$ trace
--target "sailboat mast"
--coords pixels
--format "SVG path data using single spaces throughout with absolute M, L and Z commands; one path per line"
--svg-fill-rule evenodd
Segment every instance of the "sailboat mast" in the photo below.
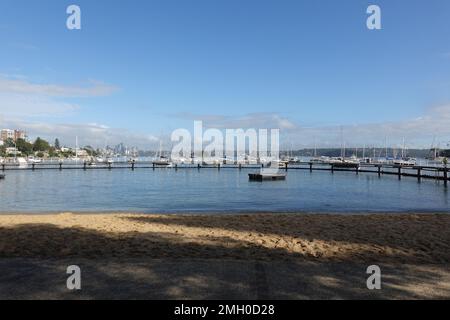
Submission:
M 76 135 L 76 139 L 75 154 L 75 158 L 77 162 L 78 160 L 78 138 Z
M 388 157 L 388 151 L 387 140 L 387 136 L 385 139 L 385 148 L 386 160 Z
M 314 140 L 314 157 L 317 157 L 317 141 L 315 137 Z

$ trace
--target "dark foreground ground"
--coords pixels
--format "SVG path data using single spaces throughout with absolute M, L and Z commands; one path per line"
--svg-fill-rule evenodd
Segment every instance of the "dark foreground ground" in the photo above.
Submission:
M 450 267 L 443 265 L 404 265 L 381 264 L 382 276 L 382 290 L 368 290 L 366 286 L 366 265 L 360 263 L 318 262 L 274 262 L 231 260 L 182 260 L 136 259 L 124 261 L 72 259 L 50 260 L 23 258 L 1 258 L 0 263 L 0 299 L 427 299 L 450 299 Z M 81 290 L 71 291 L 66 288 L 67 277 L 66 270 L 67 266 L 76 264 L 81 268 Z

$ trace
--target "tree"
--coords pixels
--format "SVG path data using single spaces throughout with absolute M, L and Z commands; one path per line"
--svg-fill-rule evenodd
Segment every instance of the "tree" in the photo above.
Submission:
M 440 156 L 445 157 L 450 157 L 450 148 L 449 150 L 445 150 L 441 151 Z
M 55 149 L 59 150 L 60 148 L 60 143 L 58 138 L 56 138 L 54 144 Z
M 99 155 L 99 152 L 94 149 L 93 147 L 88 145 L 89 146 L 86 146 L 82 149 L 84 150 L 89 154 L 87 155 L 92 156 L 94 157 Z
M 4 143 L 5 148 L 10 148 L 15 146 L 14 140 L 10 138 L 9 138 L 5 140 Z
M 29 143 L 23 139 L 17 139 L 16 144 L 18 151 L 26 155 L 30 155 L 33 151 L 33 145 L 30 143 Z
M 33 151 L 37 152 L 48 151 L 50 148 L 50 146 L 48 142 L 44 140 L 39 137 L 35 140 L 35 141 L 33 145 Z

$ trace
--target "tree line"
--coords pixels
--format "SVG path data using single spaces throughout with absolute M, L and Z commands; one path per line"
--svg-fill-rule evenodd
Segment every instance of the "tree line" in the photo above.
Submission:
M 25 140 L 20 138 L 15 141 L 13 139 L 9 139 L 5 140 L 3 146 L 0 146 L 0 155 L 4 156 L 8 155 L 6 151 L 7 148 L 16 148 L 22 155 L 26 156 L 35 155 L 39 157 L 43 157 L 47 153 L 50 157 L 55 156 L 60 154 L 60 144 L 58 139 L 55 139 L 55 142 L 53 146 L 47 141 L 39 137 L 33 142 L 29 142 Z
M 22 156 L 29 156 L 33 155 L 41 158 L 46 156 L 51 157 L 66 157 L 64 158 L 75 156 L 75 154 L 72 150 L 62 151 L 59 139 L 57 137 L 52 145 L 44 139 L 37 137 L 34 142 L 29 142 L 23 139 L 18 139 L 15 141 L 12 139 L 7 139 L 1 147 L 0 145 L 0 156 L 5 157 L 11 155 L 7 153 L 7 148 L 17 148 L 17 151 L 21 153 Z M 101 152 L 98 150 L 96 150 L 90 146 L 84 147 L 79 150 L 85 150 L 89 156 L 98 156 Z

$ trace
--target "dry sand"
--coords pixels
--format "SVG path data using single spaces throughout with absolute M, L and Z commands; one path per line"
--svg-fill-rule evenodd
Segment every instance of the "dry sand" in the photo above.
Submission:
M 225 259 L 279 261 L 295 259 L 299 261 L 321 261 L 383 263 L 422 263 L 447 265 L 450 261 L 450 214 L 387 214 L 365 215 L 285 214 L 207 215 L 153 215 L 131 214 L 78 214 L 65 213 L 54 215 L 0 215 L 0 258 L 67 258 L 71 257 L 90 258 L 122 258 Z

